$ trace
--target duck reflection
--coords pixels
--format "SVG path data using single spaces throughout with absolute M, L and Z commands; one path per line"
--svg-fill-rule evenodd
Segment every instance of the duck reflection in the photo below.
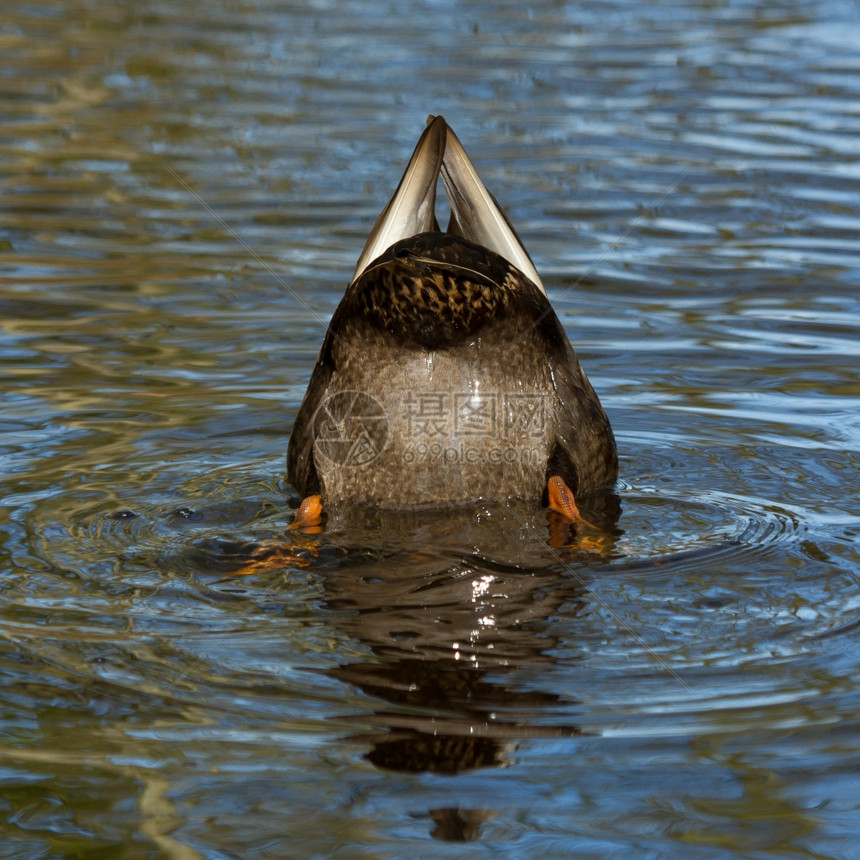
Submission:
M 405 512 L 395 512 L 357 506 L 329 506 L 323 535 L 290 532 L 290 541 L 266 539 L 251 546 L 223 541 L 195 543 L 190 556 L 198 569 L 246 574 L 291 565 L 314 567 L 323 584 L 327 623 L 371 652 L 365 659 L 341 663 L 326 673 L 380 702 L 371 712 L 337 716 L 367 729 L 354 739 L 370 746 L 364 757 L 381 769 L 414 773 L 459 774 L 479 768 L 502 767 L 510 763 L 516 744 L 524 739 L 574 737 L 582 731 L 574 723 L 554 723 L 547 719 L 562 699 L 569 707 L 571 694 L 541 689 L 541 678 L 548 678 L 561 644 L 553 631 L 553 615 L 575 616 L 586 606 L 589 578 L 614 555 L 621 501 L 612 492 L 587 496 L 582 505 L 584 522 L 572 523 L 536 505 L 512 503 Z M 475 840 L 492 810 L 440 807 L 423 812 L 432 822 L 432 836 L 449 841 Z
M 326 574 L 325 589 L 333 626 L 371 648 L 375 659 L 342 664 L 329 674 L 388 704 L 370 714 L 351 718 L 377 730 L 362 738 L 372 744 L 366 758 L 379 767 L 399 771 L 455 774 L 476 768 L 505 766 L 519 738 L 576 736 L 580 729 L 573 724 L 549 725 L 535 718 L 559 702 L 559 695 L 512 679 L 524 667 L 537 679 L 541 667 L 551 667 L 557 640 L 548 621 L 564 603 L 564 614 L 578 613 L 585 604 L 586 571 L 611 553 L 612 525 L 618 518 L 618 498 L 607 493 L 595 501 L 588 514 L 606 528 L 597 535 L 576 535 L 573 525 L 566 548 L 548 546 L 546 511 L 510 506 L 481 507 L 464 516 L 464 510 L 398 514 L 351 510 L 343 516 L 333 512 L 326 537 L 342 545 L 356 546 L 357 537 L 374 547 L 359 568 L 350 564 Z M 450 829 L 436 821 L 440 832 Z
M 428 814 L 434 825 L 431 836 L 442 841 L 462 842 L 474 840 L 480 836 L 483 822 L 493 817 L 492 811 L 484 809 L 441 808 L 430 810 Z

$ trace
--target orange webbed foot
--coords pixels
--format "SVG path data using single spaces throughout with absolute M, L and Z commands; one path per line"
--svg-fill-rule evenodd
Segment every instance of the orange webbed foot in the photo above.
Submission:
M 564 480 L 559 476 L 551 476 L 548 480 L 548 493 L 550 537 L 549 544 L 557 548 L 568 548 L 574 546 L 594 552 L 603 552 L 604 542 L 600 536 L 596 538 L 576 537 L 573 527 L 580 525 L 599 533 L 599 529 L 582 516 L 576 503 L 574 495 Z
M 548 501 L 550 509 L 562 515 L 573 523 L 582 524 L 592 529 L 598 530 L 595 526 L 583 518 L 576 503 L 574 495 L 564 480 L 558 476 L 551 476 L 548 480 Z
M 289 528 L 292 531 L 300 531 L 306 534 L 319 534 L 322 530 L 322 515 L 323 509 L 320 495 L 312 495 L 303 499 Z
M 299 535 L 288 543 L 272 540 L 262 542 L 256 546 L 251 554 L 238 570 L 234 571 L 230 576 L 243 576 L 266 572 L 286 567 L 307 567 L 309 563 L 308 557 L 316 555 L 318 546 L 315 540 L 303 540 Z M 302 535 L 310 535 L 319 534 L 322 530 L 322 507 L 320 495 L 313 495 L 305 498 L 300 505 L 292 522 L 288 527 L 289 531 L 298 532 Z

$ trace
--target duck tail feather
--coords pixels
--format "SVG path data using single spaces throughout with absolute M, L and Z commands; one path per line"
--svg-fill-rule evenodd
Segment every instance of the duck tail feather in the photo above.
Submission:
M 451 218 L 447 232 L 467 239 L 495 251 L 519 269 L 546 294 L 546 291 L 531 259 L 517 234 L 494 197 L 487 191 L 458 138 L 448 126 L 441 168 L 441 174 L 450 204 Z
M 424 232 L 438 229 L 435 214 L 436 189 L 446 144 L 447 125 L 442 117 L 435 117 L 430 120 L 415 149 L 396 191 L 377 219 L 357 263 L 353 281 L 361 275 L 370 263 L 397 241 Z

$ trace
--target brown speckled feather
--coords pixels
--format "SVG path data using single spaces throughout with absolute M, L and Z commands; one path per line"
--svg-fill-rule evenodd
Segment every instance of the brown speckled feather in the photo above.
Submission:
M 549 474 L 560 475 L 577 494 L 613 484 L 618 471 L 615 445 L 609 422 L 546 296 L 533 282 L 497 253 L 465 239 L 431 231 L 397 241 L 350 285 L 331 322 L 295 425 L 288 452 L 288 479 L 303 496 L 319 492 L 327 502 L 351 500 L 392 508 L 448 504 L 479 499 L 542 498 Z

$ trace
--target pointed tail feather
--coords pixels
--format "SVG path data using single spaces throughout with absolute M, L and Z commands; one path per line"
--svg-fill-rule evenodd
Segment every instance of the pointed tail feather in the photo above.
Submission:
M 446 143 L 446 123 L 442 117 L 436 117 L 427 127 L 418 142 L 400 183 L 391 199 L 377 219 L 358 261 L 353 280 L 357 279 L 372 261 L 397 241 L 427 231 L 437 229 L 435 214 L 436 189 Z
M 447 126 L 447 137 L 441 169 L 442 179 L 450 202 L 451 218 L 447 232 L 470 240 L 498 253 L 518 268 L 546 294 L 545 290 L 531 259 L 512 226 L 496 201 L 484 186 L 458 138 L 451 128 Z

